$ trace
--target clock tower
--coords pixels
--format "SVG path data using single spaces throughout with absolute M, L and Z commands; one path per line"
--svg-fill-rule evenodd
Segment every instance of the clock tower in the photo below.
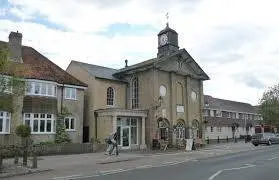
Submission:
M 157 56 L 158 58 L 162 57 L 166 55 L 168 55 L 178 50 L 179 50 L 178 41 L 178 33 L 174 30 L 170 28 L 169 29 L 169 24 L 167 23 L 165 28 L 158 33 L 158 51 Z

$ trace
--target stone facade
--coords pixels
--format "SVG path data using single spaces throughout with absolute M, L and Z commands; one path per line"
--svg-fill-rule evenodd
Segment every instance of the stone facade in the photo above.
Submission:
M 204 124 L 202 115 L 203 103 L 203 81 L 210 79 L 198 65 L 185 49 L 178 49 L 178 34 L 168 26 L 158 34 L 158 53 L 157 57 L 128 67 L 127 60 L 125 68 L 118 70 L 84 63 L 76 61 L 71 62 L 66 71 L 73 75 L 78 79 L 88 84 L 88 88 L 85 92 L 85 125 L 89 127 L 89 137 L 103 140 L 110 133 L 121 130 L 121 139 L 124 131 L 128 128 L 131 134 L 133 129 L 138 128 L 138 145 L 151 147 L 154 139 L 164 140 L 171 145 L 175 145 L 178 139 L 188 138 L 203 139 Z M 112 87 L 114 91 L 114 106 L 108 106 L 107 101 L 109 97 L 108 92 L 108 87 Z M 137 126 L 127 125 L 123 125 L 125 118 L 131 122 L 137 122 Z M 141 111 L 143 114 L 139 115 L 137 111 Z M 121 145 L 123 145 L 124 140 L 121 140 Z M 128 148 L 137 147 L 130 145 Z M 121 122 L 121 126 L 116 124 Z

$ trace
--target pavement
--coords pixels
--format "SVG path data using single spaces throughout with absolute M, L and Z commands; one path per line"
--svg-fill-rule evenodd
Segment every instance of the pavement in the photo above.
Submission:
M 270 148 L 267 146 L 263 146 L 255 147 L 249 143 L 238 142 L 240 143 L 215 144 L 199 150 L 187 152 L 183 151 L 151 152 L 123 152 L 118 156 L 107 156 L 102 153 L 96 153 L 61 156 L 44 156 L 39 158 L 38 165 L 39 169 L 52 169 L 52 171 L 43 172 L 38 174 L 33 174 L 9 178 L 14 180 L 18 179 L 22 180 L 27 179 L 70 179 L 86 177 L 106 175 L 115 172 L 130 171 L 134 169 L 146 169 L 158 167 L 172 166 L 178 164 L 196 162 L 200 159 L 219 156 L 236 153 L 259 150 L 264 150 Z
M 134 169 L 117 169 L 105 172 L 101 174 L 93 174 L 90 176 L 77 177 L 79 176 L 69 178 L 69 179 L 90 180 L 128 180 L 132 179 L 134 180 L 151 179 L 170 180 L 168 179 L 179 180 L 233 180 L 237 179 L 242 180 L 278 180 L 279 178 L 278 166 L 279 162 L 279 146 L 274 145 L 266 148 L 256 149 L 253 151 L 248 151 L 215 157 L 204 158 L 196 161 L 184 162 L 173 162 L 172 164 L 150 167 L 145 167 Z

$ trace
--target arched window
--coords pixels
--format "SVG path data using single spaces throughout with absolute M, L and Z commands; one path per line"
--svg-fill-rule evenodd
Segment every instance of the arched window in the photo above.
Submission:
M 107 90 L 107 105 L 113 106 L 114 104 L 114 89 L 112 87 L 108 87 Z
M 181 83 L 177 83 L 176 88 L 177 94 L 176 92 L 177 105 L 183 105 L 183 87 Z
M 176 129 L 176 138 L 179 139 L 184 139 L 185 137 L 185 125 L 183 121 L 179 121 L 177 124 Z
M 160 133 L 160 139 L 165 140 L 165 141 L 169 139 L 169 123 L 167 119 L 159 119 L 158 122 L 158 126 Z
M 202 131 L 200 131 L 200 125 L 198 120 L 194 119 L 192 123 L 192 131 L 193 135 L 192 133 L 194 139 L 199 138 L 201 138 L 202 134 L 201 135 Z
M 136 76 L 134 79 L 133 77 L 132 84 L 132 109 L 140 107 L 139 106 L 139 90 L 138 79 Z

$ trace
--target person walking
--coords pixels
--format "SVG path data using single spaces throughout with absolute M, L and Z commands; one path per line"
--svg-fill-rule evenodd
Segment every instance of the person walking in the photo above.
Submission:
M 117 136 L 117 132 L 113 133 L 115 134 L 112 134 L 111 138 L 112 146 L 113 146 L 111 150 L 110 155 L 114 152 L 116 153 L 114 153 L 117 157 L 119 155 L 118 146 L 117 138 L 118 140 Z

